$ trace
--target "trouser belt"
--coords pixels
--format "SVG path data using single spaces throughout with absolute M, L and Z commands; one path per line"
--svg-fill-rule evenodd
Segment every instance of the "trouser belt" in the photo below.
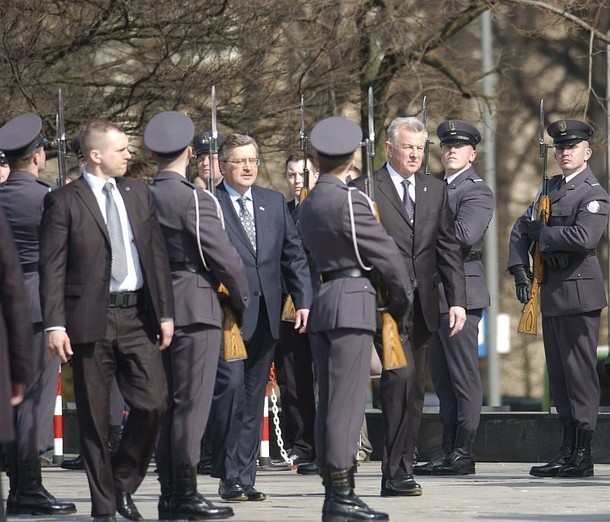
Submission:
M 483 253 L 480 251 L 471 251 L 463 255 L 463 261 L 465 262 L 480 261 L 483 259 Z
M 203 272 L 203 268 L 200 263 L 192 262 L 170 262 L 170 268 L 172 272 L 179 271 L 187 271 L 193 273 L 199 273 Z
M 356 267 L 342 269 L 330 271 L 320 273 L 320 276 L 323 283 L 334 280 L 344 278 L 352 278 L 369 277 L 368 273 L 361 269 Z
M 133 291 L 131 292 L 124 292 L 110 293 L 109 295 L 110 299 L 109 304 L 110 307 L 117 307 L 124 308 L 131 307 L 135 306 L 138 302 L 140 291 Z

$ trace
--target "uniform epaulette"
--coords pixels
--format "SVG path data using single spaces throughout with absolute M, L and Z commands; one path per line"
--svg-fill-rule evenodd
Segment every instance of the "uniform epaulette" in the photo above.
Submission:
M 180 179 L 180 182 L 184 184 L 190 188 L 192 189 L 195 185 L 187 180 L 188 179 Z
M 53 187 L 51 184 L 43 180 L 37 178 L 35 181 L 45 187 L 45 188 L 52 189 Z

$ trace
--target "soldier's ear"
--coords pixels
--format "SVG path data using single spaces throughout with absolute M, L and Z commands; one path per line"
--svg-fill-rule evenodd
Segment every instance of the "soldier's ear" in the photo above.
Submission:
M 585 161 L 588 161 L 592 155 L 592 149 L 588 147 L 585 150 Z

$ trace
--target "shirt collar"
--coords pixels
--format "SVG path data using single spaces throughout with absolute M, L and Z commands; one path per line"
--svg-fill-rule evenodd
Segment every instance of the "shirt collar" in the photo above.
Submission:
M 241 194 L 231 187 L 228 184 L 224 179 L 223 181 L 224 185 L 230 197 L 233 202 L 242 197 L 247 200 L 253 201 L 251 188 L 250 186 L 243 195 Z

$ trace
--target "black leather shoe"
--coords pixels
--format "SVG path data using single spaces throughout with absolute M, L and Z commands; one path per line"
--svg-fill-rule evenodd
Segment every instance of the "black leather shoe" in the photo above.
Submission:
M 423 492 L 421 486 L 417 483 L 412 474 L 400 477 L 386 480 L 381 489 L 381 497 L 398 496 L 420 496 Z
M 432 475 L 434 468 L 441 465 L 444 461 L 447 455 L 441 450 L 430 459 L 427 463 L 419 465 L 415 465 L 413 468 L 413 473 L 416 475 Z
M 220 497 L 224 500 L 230 502 L 236 502 L 245 501 L 249 500 L 247 495 L 241 485 L 234 479 L 229 479 L 227 480 L 221 480 L 219 486 L 218 492 Z
M 213 467 L 211 462 L 199 462 L 198 466 L 197 467 L 197 473 L 200 475 L 210 475 Z
M 116 522 L 116 516 L 114 515 L 100 515 L 102 516 L 97 516 L 93 517 L 93 520 L 100 522 Z
M 316 461 L 311 462 L 305 463 L 298 465 L 297 470 L 297 474 L 306 475 L 320 475 L 320 469 L 318 466 Z
M 115 499 L 116 497 L 116 507 L 118 512 L 125 518 L 129 520 L 136 521 L 144 520 L 143 519 L 131 497 L 131 494 L 125 491 L 116 488 Z
M 242 485 L 243 490 L 247 496 L 247 501 L 263 501 L 267 498 L 265 494 L 257 490 L 251 485 Z
M 85 470 L 84 462 L 81 455 L 79 455 L 73 459 L 63 460 L 60 465 L 61 468 L 69 470 Z

